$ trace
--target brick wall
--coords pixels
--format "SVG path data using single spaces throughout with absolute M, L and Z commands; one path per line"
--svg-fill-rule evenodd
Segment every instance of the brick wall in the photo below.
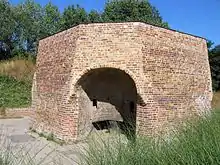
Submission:
M 146 128 L 150 127 L 157 131 L 157 126 L 165 125 L 160 128 L 164 129 L 165 126 L 176 120 L 180 120 L 188 115 L 195 115 L 202 111 L 209 110 L 212 97 L 211 79 L 208 58 L 206 41 L 203 39 L 184 34 L 147 25 L 140 23 L 139 26 L 139 34 L 142 38 L 143 45 L 142 49 L 143 57 L 143 70 L 145 77 L 149 77 L 144 86 L 147 107 L 142 107 L 138 114 L 139 122 L 142 127 L 140 127 L 140 132 L 146 133 Z M 204 108 L 199 106 L 205 103 Z M 201 102 L 195 101 L 202 98 Z
M 81 95 L 78 89 L 80 79 L 86 74 L 100 68 L 114 68 L 125 72 L 134 82 L 136 86 L 137 96 L 137 131 L 141 134 L 148 134 L 152 131 L 157 132 L 166 128 L 175 121 L 192 115 L 196 115 L 205 110 L 209 110 L 212 97 L 211 81 L 206 44 L 204 39 L 142 23 L 129 23 L 114 23 L 96 24 L 80 25 L 47 38 L 40 41 L 37 59 L 37 69 L 34 77 L 33 88 L 33 102 L 32 107 L 36 112 L 34 125 L 38 131 L 52 132 L 59 138 L 67 140 L 76 140 L 80 133 L 79 129 L 80 114 L 83 110 L 80 105 L 80 99 Z

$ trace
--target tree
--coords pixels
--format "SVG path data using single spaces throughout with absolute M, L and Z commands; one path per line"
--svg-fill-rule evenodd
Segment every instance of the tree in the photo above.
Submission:
M 60 30 L 61 19 L 61 15 L 59 10 L 57 6 L 54 5 L 50 2 L 44 6 L 43 11 L 42 19 L 40 24 L 41 26 L 40 31 L 40 36 L 41 38 L 46 37 L 52 35 L 56 33 Z
M 213 50 L 212 50 L 215 55 L 219 56 L 220 54 L 220 45 L 218 45 L 214 47 Z
M 64 30 L 82 23 L 110 22 L 138 21 L 149 23 L 155 25 L 164 27 L 168 27 L 167 23 L 163 21 L 157 9 L 153 6 L 146 0 L 116 0 L 108 1 L 105 6 L 104 11 L 100 13 L 94 10 L 87 13 L 84 8 L 77 5 L 76 6 L 72 5 L 65 8 L 63 13 L 61 14 L 57 7 L 50 2 L 43 7 L 39 4 L 32 0 L 25 0 L 24 2 L 14 6 L 11 5 L 8 0 L 0 0 L 0 60 L 10 58 L 18 54 L 32 54 L 36 55 L 39 39 L 52 35 L 59 31 Z
M 207 42 L 207 47 L 209 51 L 211 50 L 213 45 L 215 45 L 213 44 L 215 43 L 210 40 L 205 41 Z
M 102 15 L 104 22 L 119 22 L 132 21 L 136 22 L 138 21 L 147 23 L 162 27 L 168 28 L 168 24 L 165 22 L 163 22 L 162 18 L 159 13 L 159 11 L 146 0 L 138 0 L 140 1 L 134 0 L 111 0 L 106 3 L 104 11 Z
M 88 15 L 88 22 L 91 23 L 97 23 L 102 22 L 101 14 L 100 14 L 96 11 L 95 10 L 91 10 L 89 14 Z
M 212 78 L 212 82 L 213 90 L 217 91 L 220 90 L 220 45 L 215 46 L 213 49 L 212 48 L 209 52 L 209 60 L 211 72 Z
M 19 4 L 17 7 L 17 18 L 19 23 L 20 33 L 20 44 L 25 51 L 29 53 L 36 53 L 36 51 L 39 39 L 40 39 L 41 25 L 41 21 L 43 18 L 43 10 L 40 4 L 35 3 L 33 0 L 26 0 L 23 4 Z
M 7 0 L 0 0 L 0 25 L 1 23 L 0 30 L 0 60 L 10 58 L 13 50 L 15 47 L 15 42 L 16 37 L 15 35 L 16 23 L 12 6 L 11 6 Z
M 63 30 L 70 28 L 77 25 L 81 23 L 87 23 L 88 21 L 87 13 L 86 12 L 84 8 L 82 8 L 78 5 L 77 4 L 76 9 L 74 5 L 71 5 L 64 9 L 64 11 L 62 17 L 62 21 L 61 25 Z

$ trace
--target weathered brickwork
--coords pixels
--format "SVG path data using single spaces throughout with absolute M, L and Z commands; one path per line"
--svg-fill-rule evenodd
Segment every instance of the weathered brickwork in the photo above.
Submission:
M 35 121 L 34 126 L 37 131 L 53 132 L 59 138 L 67 140 L 75 140 L 80 136 L 81 122 L 85 121 L 86 125 L 91 124 L 93 114 L 102 114 L 101 109 L 105 109 L 107 113 L 112 109 L 119 109 L 124 105 L 124 110 L 128 109 L 126 102 L 128 100 L 135 104 L 136 129 L 138 133 L 143 135 L 165 129 L 176 120 L 181 120 L 186 117 L 199 114 L 205 110 L 209 110 L 212 97 L 211 80 L 206 43 L 204 39 L 138 22 L 131 23 L 111 23 L 80 25 L 46 38 L 40 41 L 39 46 L 37 60 L 37 69 L 34 78 L 32 96 L 33 100 L 32 107 L 35 111 Z M 107 70 L 116 69 L 115 73 L 124 76 L 121 80 L 117 79 L 117 87 L 113 85 L 108 89 L 101 83 L 95 87 L 107 91 L 94 94 L 89 93 L 90 90 L 81 88 L 80 82 L 85 75 L 89 75 L 102 74 L 97 70 L 106 68 L 106 74 Z M 128 80 L 125 75 L 129 75 L 130 79 L 134 82 L 135 86 L 129 85 L 126 90 L 130 89 L 137 92 L 127 92 L 127 98 L 125 99 L 125 91 L 118 92 L 119 85 L 124 86 Z M 102 97 L 104 103 L 100 103 L 100 111 L 84 105 L 85 103 L 92 104 L 92 98 Z M 100 82 L 112 82 L 108 84 L 114 84 L 114 81 L 107 80 L 104 76 Z M 92 110 L 87 113 L 83 113 L 83 108 Z M 109 98 L 109 104 L 115 105 L 113 107 L 105 104 Z M 92 78 L 84 81 L 94 82 Z M 117 97 L 115 103 L 113 96 Z M 110 96 L 105 96 L 108 92 Z M 103 102 L 99 98 L 98 101 Z

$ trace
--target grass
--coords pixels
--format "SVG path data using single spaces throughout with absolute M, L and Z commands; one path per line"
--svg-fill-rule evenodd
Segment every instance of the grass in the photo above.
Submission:
M 17 80 L 20 81 L 32 82 L 33 75 L 35 70 L 35 65 L 33 61 L 34 60 L 20 59 L 12 59 L 10 60 L 4 61 L 0 61 L 0 75 L 11 77 L 12 77 Z
M 86 150 L 82 164 L 91 165 L 146 165 L 220 165 L 220 111 L 215 111 L 209 118 L 205 119 L 201 119 L 195 123 L 191 122 L 187 124 L 181 132 L 175 134 L 172 139 L 164 139 L 154 140 L 149 138 L 143 137 L 139 137 L 133 142 L 124 143 L 124 139 L 119 137 L 115 142 L 104 141 L 101 139 L 96 139 L 91 142 L 88 149 Z
M 0 107 L 16 108 L 21 107 L 26 107 L 30 105 L 31 103 L 31 84 L 27 82 L 23 81 L 19 81 L 14 78 L 6 76 L 1 76 L 0 74 Z
M 220 109 L 220 91 L 219 91 L 217 93 L 216 91 L 213 95 L 212 106 L 214 109 Z
M 15 108 L 26 107 L 30 105 L 31 103 L 31 88 L 33 76 L 35 69 L 35 65 L 33 61 L 34 60 L 22 59 L 12 59 L 10 60 L 4 61 L 0 61 L 0 107 Z

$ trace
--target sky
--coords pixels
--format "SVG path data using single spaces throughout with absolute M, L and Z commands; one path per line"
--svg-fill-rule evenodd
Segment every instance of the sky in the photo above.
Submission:
M 164 21 L 168 22 L 171 29 L 178 30 L 183 32 L 188 33 L 209 39 L 215 43 L 215 45 L 220 44 L 220 0 L 149 0 L 152 5 L 156 7 L 159 11 Z M 63 11 L 66 6 L 73 4 L 78 4 L 83 7 L 88 11 L 94 9 L 102 12 L 106 1 L 104 0 L 34 0 L 43 5 L 44 5 L 50 1 L 59 7 L 60 11 Z M 24 1 L 22 0 L 9 0 L 14 4 Z

